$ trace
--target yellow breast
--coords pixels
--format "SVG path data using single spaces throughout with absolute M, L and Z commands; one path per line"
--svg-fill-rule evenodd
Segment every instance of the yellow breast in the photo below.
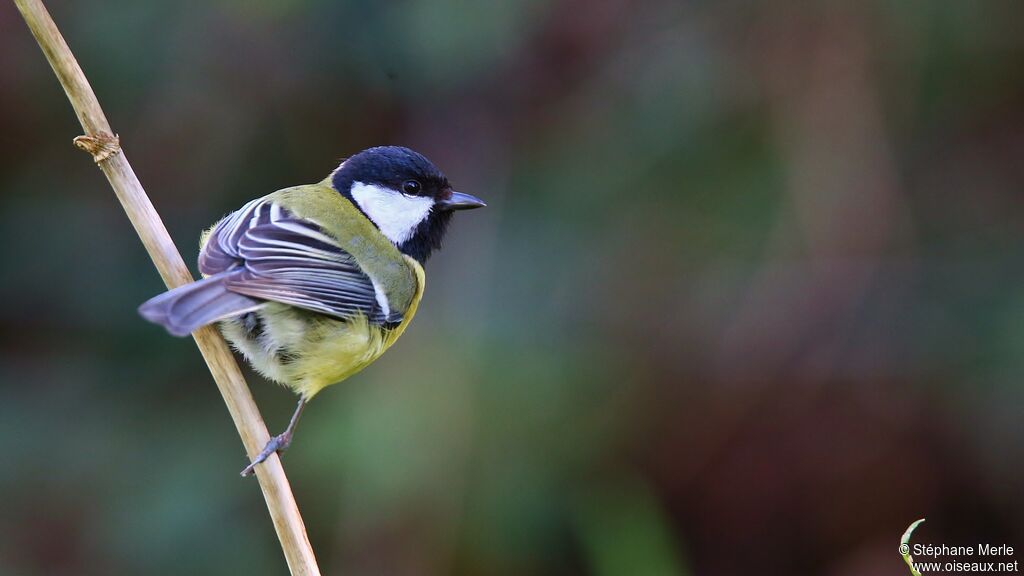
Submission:
M 271 302 L 257 313 L 262 330 L 261 336 L 254 338 L 249 335 L 242 321 L 236 319 L 221 323 L 221 329 L 225 336 L 249 361 L 263 375 L 288 387 L 305 399 L 310 399 L 326 386 L 337 383 L 360 371 L 381 356 L 402 334 L 416 313 L 425 285 L 425 275 L 422 267 L 412 258 L 403 256 L 416 276 L 416 288 L 412 301 L 399 325 L 390 329 L 369 323 L 365 315 L 344 320 L 300 310 L 290 306 Z

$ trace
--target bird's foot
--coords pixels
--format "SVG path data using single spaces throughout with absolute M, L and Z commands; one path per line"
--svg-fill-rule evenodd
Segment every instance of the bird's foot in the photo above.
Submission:
M 250 464 L 241 471 L 241 476 L 246 477 L 250 476 L 254 473 L 256 465 L 262 463 L 271 455 L 275 453 L 281 454 L 287 450 L 291 443 L 292 439 L 292 435 L 289 431 L 273 437 L 269 440 L 264 448 Z

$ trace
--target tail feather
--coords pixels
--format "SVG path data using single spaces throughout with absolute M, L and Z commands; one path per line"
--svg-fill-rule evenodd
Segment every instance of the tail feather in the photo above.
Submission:
M 196 282 L 173 289 L 148 300 L 139 307 L 139 313 L 147 320 L 165 327 L 173 336 L 185 336 L 205 325 L 262 307 L 263 301 L 229 291 L 225 286 L 225 280 L 238 272 L 233 270 L 211 276 Z

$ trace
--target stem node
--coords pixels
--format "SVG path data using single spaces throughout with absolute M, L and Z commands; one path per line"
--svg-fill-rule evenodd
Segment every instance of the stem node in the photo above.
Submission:
M 76 147 L 92 155 L 94 162 L 98 164 L 106 160 L 116 154 L 120 153 L 121 149 L 118 135 L 114 135 L 104 132 L 99 132 L 95 136 L 83 135 L 74 138 L 73 143 Z

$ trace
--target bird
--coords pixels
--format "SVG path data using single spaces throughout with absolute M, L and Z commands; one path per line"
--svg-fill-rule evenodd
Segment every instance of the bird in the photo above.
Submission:
M 241 474 L 247 477 L 272 454 L 284 452 L 291 444 L 298 420 L 309 401 L 327 386 L 341 382 L 375 361 L 403 334 L 418 309 L 425 286 L 424 262 L 440 247 L 454 212 L 487 206 L 479 197 L 453 190 L 446 176 L 422 154 L 401 146 L 375 146 L 343 160 L 328 177 L 317 183 L 285 188 L 249 202 L 201 233 L 198 267 L 203 279 L 163 292 L 139 306 L 140 316 L 165 328 L 173 336 L 185 336 L 205 325 L 216 324 L 225 338 L 259 374 L 292 390 L 300 400 L 284 432 L 272 438 Z

